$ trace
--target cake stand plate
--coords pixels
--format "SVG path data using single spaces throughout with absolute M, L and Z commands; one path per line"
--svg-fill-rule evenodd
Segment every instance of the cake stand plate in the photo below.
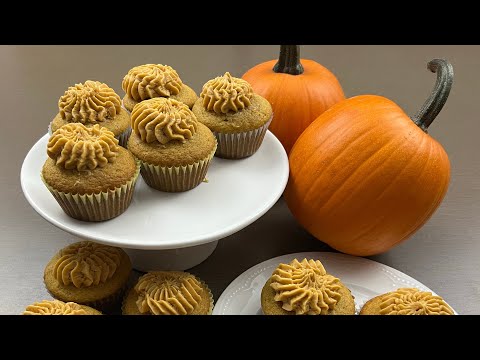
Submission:
M 240 160 L 228 160 L 214 157 L 207 172 L 207 180 L 194 189 L 183 193 L 171 193 L 161 192 L 148 187 L 140 176 L 138 180 L 132 202 L 126 212 L 116 218 L 103 222 L 94 223 L 76 220 L 66 215 L 41 180 L 40 175 L 44 163 L 47 158 L 46 149 L 49 136 L 45 135 L 31 148 L 23 163 L 21 171 L 21 184 L 25 197 L 30 204 L 41 216 L 54 225 L 78 237 L 110 245 L 124 248 L 131 257 L 134 268 L 141 271 L 160 270 L 184 270 L 199 264 L 212 254 L 219 240 L 240 230 L 252 223 L 269 210 L 281 196 L 287 183 L 289 171 L 287 156 L 282 145 L 272 133 L 268 131 L 259 150 L 251 157 Z

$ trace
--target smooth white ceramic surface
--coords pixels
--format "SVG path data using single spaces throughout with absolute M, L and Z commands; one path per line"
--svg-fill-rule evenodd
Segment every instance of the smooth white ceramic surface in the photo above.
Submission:
M 264 141 L 259 150 L 251 157 L 240 160 L 227 160 L 214 157 L 207 173 L 208 182 L 203 182 L 195 189 L 181 193 L 166 193 L 152 189 L 139 177 L 132 202 L 127 211 L 118 217 L 108 221 L 96 223 L 83 222 L 71 218 L 65 214 L 41 180 L 40 173 L 47 156 L 46 151 L 48 135 L 43 136 L 31 149 L 24 160 L 21 171 L 21 185 L 26 198 L 32 207 L 43 217 L 54 225 L 74 235 L 103 243 L 126 248 L 162 250 L 183 248 L 204 244 L 221 239 L 242 229 L 256 220 L 272 207 L 282 194 L 288 179 L 288 159 L 282 145 L 271 132 L 267 131 Z
M 403 287 L 414 287 L 424 291 L 430 291 L 435 294 L 431 289 L 409 276 L 388 266 L 368 259 L 330 252 L 305 252 L 279 256 L 263 262 L 250 268 L 235 279 L 223 292 L 216 303 L 213 313 L 215 315 L 262 315 L 260 297 L 263 286 L 280 263 L 288 263 L 295 258 L 299 260 L 304 258 L 320 260 L 328 272 L 337 277 L 349 288 L 355 298 L 356 312 L 358 313 L 366 301 L 378 295 Z

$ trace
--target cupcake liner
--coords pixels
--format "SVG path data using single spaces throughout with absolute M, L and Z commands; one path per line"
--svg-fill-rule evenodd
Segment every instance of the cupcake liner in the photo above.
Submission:
M 137 168 L 133 177 L 125 184 L 112 190 L 107 191 L 94 194 L 84 194 L 84 195 L 68 193 L 58 191 L 46 183 L 41 173 L 42 180 L 55 198 L 66 214 L 73 218 L 80 220 L 94 222 L 108 220 L 120 215 L 127 209 L 131 202 L 136 182 L 139 174 L 140 165 L 137 161 Z
M 205 178 L 210 162 L 214 155 L 217 148 L 217 143 L 214 149 L 206 158 L 192 164 L 191 165 L 170 167 L 154 165 L 140 160 L 141 164 L 141 174 L 145 182 L 151 187 L 158 190 L 166 192 L 181 192 L 193 189 L 201 183 Z
M 213 131 L 213 133 L 217 139 L 218 145 L 215 156 L 228 159 L 239 159 L 248 157 L 254 154 L 258 150 L 262 143 L 266 132 L 273 118 L 273 114 L 269 121 L 259 128 L 250 131 L 237 133 L 222 133 Z

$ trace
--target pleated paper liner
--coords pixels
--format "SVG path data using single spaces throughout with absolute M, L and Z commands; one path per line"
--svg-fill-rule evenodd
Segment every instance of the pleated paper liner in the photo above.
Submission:
M 217 148 L 217 143 L 212 152 L 206 158 L 192 164 L 191 165 L 170 167 L 154 165 L 140 160 L 141 164 L 141 174 L 145 182 L 151 187 L 158 190 L 166 192 L 181 192 L 191 190 L 200 184 L 205 178 L 208 168 Z
M 218 145 L 215 156 L 228 159 L 240 159 L 248 157 L 254 154 L 260 147 L 263 141 L 266 132 L 273 118 L 273 114 L 269 121 L 259 128 L 250 131 L 237 133 L 225 133 L 213 132 L 213 133 L 217 139 Z
M 41 174 L 42 180 L 67 215 L 73 218 L 80 220 L 94 222 L 109 220 L 120 215 L 127 209 L 131 202 L 135 186 L 140 170 L 140 165 L 137 160 L 137 169 L 132 179 L 125 184 L 112 190 L 95 194 L 83 194 L 85 195 L 67 193 L 59 191 L 48 185 Z

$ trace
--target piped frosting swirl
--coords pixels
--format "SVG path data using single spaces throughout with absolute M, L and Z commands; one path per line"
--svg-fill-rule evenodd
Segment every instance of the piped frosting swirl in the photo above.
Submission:
M 271 277 L 272 281 L 270 285 L 276 292 L 274 299 L 276 301 L 282 302 L 282 308 L 287 311 L 293 311 L 298 315 L 306 314 L 311 315 L 327 314 L 329 310 L 333 309 L 341 297 L 339 291 L 341 287 L 339 283 L 339 279 L 327 273 L 320 261 L 303 259 L 300 263 L 296 258 L 289 264 L 280 264 Z
M 203 106 L 208 110 L 220 114 L 225 114 L 229 112 L 233 112 L 235 113 L 251 105 L 251 99 L 254 94 L 253 89 L 248 82 L 240 78 L 232 77 L 230 73 L 226 72 L 223 76 L 217 77 L 204 84 L 200 97 L 202 98 Z
M 121 259 L 120 249 L 88 241 L 82 241 L 71 245 L 61 250 L 60 257 L 56 262 L 54 266 L 54 275 L 58 282 L 66 286 L 72 285 L 78 288 L 82 288 L 99 285 L 104 283 L 113 276 L 120 265 Z
M 103 83 L 96 81 L 87 80 L 84 84 L 80 83 L 68 88 L 58 102 L 59 113 L 62 118 L 68 122 L 92 123 L 101 122 L 109 119 L 113 119 L 121 110 L 121 100 L 114 90 L 107 85 Z
M 137 66 L 129 70 L 122 82 L 122 87 L 127 95 L 136 101 L 141 101 L 152 98 L 161 97 L 168 97 L 179 93 L 183 85 L 182 81 L 176 71 L 171 67 L 167 65 L 157 64 L 148 64 Z
M 155 315 L 187 315 L 192 313 L 201 301 L 201 294 L 203 290 L 199 281 L 193 275 L 183 272 L 160 272 L 151 272 L 142 276 L 135 287 L 138 297 L 136 303 L 138 308 L 141 313 L 149 313 Z
M 161 144 L 165 144 L 171 141 L 184 141 L 189 139 L 197 132 L 198 121 L 193 112 L 189 109 L 187 105 L 175 100 L 167 98 L 155 98 L 143 101 L 135 106 L 131 114 L 132 128 L 135 133 L 140 137 L 143 142 L 150 143 L 157 141 Z
M 88 128 L 80 123 L 72 123 L 64 125 L 54 132 L 50 138 L 47 147 L 47 153 L 49 157 L 56 161 L 56 165 L 69 170 L 74 169 L 79 171 L 92 170 L 98 167 L 103 167 L 109 163 L 114 161 L 119 152 L 118 140 L 114 136 L 112 132 L 105 128 L 101 127 L 97 124 Z
M 453 311 L 441 297 L 433 295 L 431 292 L 426 292 L 413 288 L 400 288 L 393 292 L 383 296 L 380 306 L 380 314 L 385 315 L 454 315 Z
M 67 303 L 57 300 L 50 301 L 44 300 L 45 301 L 35 303 L 31 305 L 29 305 L 23 313 L 23 315 L 89 315 L 80 305 L 73 302 L 67 302 Z

